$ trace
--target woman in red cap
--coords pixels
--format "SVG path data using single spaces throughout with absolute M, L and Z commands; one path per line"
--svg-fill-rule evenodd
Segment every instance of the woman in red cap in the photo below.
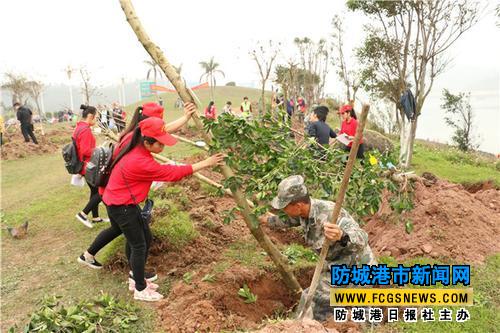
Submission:
M 149 102 L 138 107 L 135 111 L 130 123 L 125 130 L 121 133 L 119 141 L 115 146 L 113 153 L 113 160 L 115 160 L 122 149 L 124 149 L 131 141 L 135 130 L 138 126 L 140 122 L 150 117 L 153 117 L 163 119 L 164 108 L 158 104 L 153 102 Z M 185 114 L 181 117 L 165 125 L 166 131 L 170 133 L 176 131 L 186 124 L 196 110 L 196 105 L 193 103 L 186 103 L 184 109 Z M 101 237 L 100 242 L 91 248 L 91 256 L 93 257 L 104 247 L 115 239 L 118 235 L 112 233 L 108 233 Z M 146 279 L 151 282 L 155 281 L 157 277 L 156 273 L 152 272 L 145 272 Z M 101 268 L 101 265 L 92 265 L 93 261 L 87 262 L 80 257 L 78 261 L 87 265 L 93 268 Z M 102 196 L 105 190 L 105 187 L 99 187 L 99 194 Z M 129 244 L 127 243 L 126 253 L 128 257 L 130 253 Z M 132 271 L 129 275 L 133 278 Z M 104 236 L 108 236 L 105 240 Z
M 117 156 L 121 148 L 125 147 L 130 141 L 133 132 L 138 126 L 139 122 L 150 117 L 155 117 L 163 119 L 164 109 L 162 106 L 154 102 L 148 102 L 136 108 L 130 122 L 125 130 L 120 134 L 119 143 L 115 146 L 114 157 Z M 165 125 L 167 133 L 172 133 L 183 127 L 190 119 L 196 111 L 196 105 L 193 103 L 186 103 L 184 106 L 184 115 L 181 117 Z
M 341 126 L 341 131 L 337 134 L 346 134 L 351 141 L 344 149 L 347 151 L 350 151 L 352 146 L 352 141 L 356 133 L 358 124 L 356 115 L 354 110 L 351 105 L 345 105 L 340 108 L 339 112 L 343 120 Z M 362 159 L 364 158 L 364 150 L 363 137 L 361 139 L 357 154 L 357 158 Z
M 96 248 L 102 248 L 102 243 L 123 233 L 130 248 L 129 263 L 132 269 L 134 279 L 129 279 L 129 288 L 134 290 L 134 299 L 149 301 L 158 301 L 164 297 L 156 291 L 157 285 L 146 280 L 144 271 L 149 247 L 152 237 L 146 222 L 141 218 L 141 210 L 138 204 L 146 199 L 151 185 L 153 181 L 162 181 L 175 182 L 200 170 L 222 164 L 223 154 L 217 154 L 192 165 L 162 165 L 154 160 L 152 153 L 161 153 L 165 145 L 172 146 L 177 142 L 165 129 L 165 123 L 160 119 L 153 116 L 140 122 L 138 127 L 134 131 L 130 142 L 125 148 L 121 150 L 114 163 L 109 180 L 103 195 L 103 201 L 106 205 L 111 222 L 111 226 L 100 233 L 86 252 L 79 257 L 78 261 L 94 268 L 102 268 L 101 264 L 96 261 L 93 254 Z

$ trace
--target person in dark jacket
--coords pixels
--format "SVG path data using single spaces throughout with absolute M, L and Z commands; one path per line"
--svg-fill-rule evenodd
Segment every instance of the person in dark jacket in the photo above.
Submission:
M 314 109 L 310 118 L 310 122 L 306 129 L 307 135 L 314 138 L 318 144 L 311 147 L 317 152 L 317 156 L 321 159 L 325 158 L 324 157 L 324 152 L 322 148 L 328 149 L 330 141 L 330 138 L 336 138 L 336 133 L 326 124 L 326 120 L 329 110 L 326 106 L 318 106 Z
M 326 120 L 329 110 L 326 106 L 318 106 L 313 110 L 313 114 L 311 117 L 311 122 L 307 130 L 307 134 L 311 137 L 314 137 L 319 144 L 326 147 L 329 145 L 330 138 L 336 138 L 336 133 L 326 124 Z
M 35 144 L 39 144 L 33 132 L 34 129 L 32 121 L 32 112 L 29 108 L 25 106 L 21 106 L 17 101 L 13 106 L 16 111 L 16 115 L 18 120 L 20 121 L 22 134 L 26 142 L 30 142 L 30 136 L 32 140 Z

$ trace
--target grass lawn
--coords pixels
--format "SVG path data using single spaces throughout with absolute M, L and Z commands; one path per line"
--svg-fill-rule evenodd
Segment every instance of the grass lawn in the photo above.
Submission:
M 96 271 L 83 267 L 77 263 L 76 259 L 105 225 L 92 229 L 86 228 L 74 218 L 75 213 L 83 206 L 88 198 L 88 188 L 75 188 L 69 184 L 70 178 L 65 169 L 59 153 L 49 155 L 35 156 L 24 159 L 1 162 L 2 174 L 2 223 L 1 304 L 2 318 L 0 331 L 5 331 L 15 323 L 20 324 L 27 322 L 27 315 L 35 309 L 38 301 L 46 295 L 61 295 L 66 305 L 99 295 L 102 290 L 126 301 L 133 301 L 125 283 L 127 277 L 120 275 L 113 275 L 106 271 Z M 30 221 L 28 238 L 18 240 L 12 239 L 5 229 L 6 225 L 19 225 L 25 221 Z M 148 306 L 141 303 L 144 332 L 151 331 L 154 324 L 153 311 Z M 101 206 L 100 210 L 105 216 L 105 208 Z
M 500 188 L 500 171 L 496 169 L 494 163 L 471 154 L 463 153 L 453 148 L 433 147 L 424 143 L 416 142 L 414 149 L 413 161 L 412 165 L 418 174 L 427 171 L 432 173 L 439 177 L 455 183 L 476 183 L 491 180 Z

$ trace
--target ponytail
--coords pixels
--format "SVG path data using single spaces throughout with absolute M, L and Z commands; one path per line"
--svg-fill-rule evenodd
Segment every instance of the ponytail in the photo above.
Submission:
M 141 141 L 141 139 L 142 135 L 139 127 L 136 127 L 133 133 L 131 140 L 127 146 L 122 149 L 114 160 L 110 168 L 111 170 L 119 160 L 125 155 L 138 145 Z
M 125 130 L 121 132 L 119 139 L 120 142 L 128 133 L 129 133 L 134 131 L 138 126 L 139 122 L 149 117 L 143 114 L 143 108 L 142 106 L 138 106 L 135 110 L 133 115 L 128 125 Z
M 348 112 L 350 112 L 350 116 L 355 119 L 357 120 L 357 117 L 355 112 L 354 109 L 352 109 Z
M 125 155 L 128 153 L 137 146 L 144 143 L 145 141 L 151 144 L 153 144 L 157 141 L 156 139 L 151 137 L 143 136 L 141 132 L 140 127 L 136 127 L 133 132 L 133 134 L 131 140 L 127 146 L 121 150 L 113 162 L 111 166 L 111 170 L 117 162 Z

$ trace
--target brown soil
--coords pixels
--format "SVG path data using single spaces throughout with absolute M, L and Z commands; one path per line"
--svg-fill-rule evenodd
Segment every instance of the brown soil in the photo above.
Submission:
M 251 329 L 256 328 L 267 317 L 290 311 L 298 300 L 297 296 L 290 295 L 286 287 L 277 275 L 255 267 L 246 267 L 228 258 L 224 253 L 233 242 L 248 240 L 252 242 L 250 232 L 239 215 L 228 225 L 223 224 L 223 211 L 234 207 L 234 202 L 230 197 L 214 198 L 200 192 L 200 183 L 193 178 L 177 183 L 184 188 L 186 195 L 191 201 L 186 208 L 195 224 L 200 236 L 181 249 L 175 249 L 168 244 L 157 241 L 153 243 L 148 260 L 148 265 L 155 268 L 160 275 L 175 280 L 166 299 L 157 306 L 162 329 L 169 332 L 203 332 L 242 328 Z M 296 230 L 282 231 L 266 229 L 271 239 L 282 244 L 293 242 L 303 243 L 301 235 Z M 253 304 L 247 304 L 238 294 L 238 290 L 246 283 L 259 300 Z M 123 258 L 115 257 L 108 267 L 113 270 L 127 271 L 127 265 Z M 307 287 L 312 276 L 312 271 L 306 270 L 297 274 L 303 287 Z M 222 272 L 218 272 L 217 262 L 228 261 L 232 264 Z M 193 281 L 189 284 L 182 280 L 183 274 L 194 271 Z M 215 274 L 215 282 L 202 282 L 202 278 L 208 273 Z M 208 219 L 211 223 L 207 224 Z
M 468 183 L 463 185 L 466 190 L 471 193 L 476 193 L 480 191 L 484 191 L 497 188 L 492 180 L 489 180 L 489 181 L 477 183 Z
M 402 214 L 399 218 L 400 222 L 393 222 L 388 212 L 388 196 L 384 195 L 384 201 L 379 212 L 368 220 L 365 229 L 369 234 L 369 241 L 372 248 L 378 255 L 390 255 L 398 259 L 405 259 L 418 256 L 424 256 L 467 263 L 483 262 L 486 256 L 500 251 L 500 244 L 498 240 L 498 234 L 500 230 L 500 191 L 492 189 L 472 194 L 465 190 L 463 186 L 440 180 L 428 187 L 419 182 L 416 183 L 415 194 L 415 208 L 410 212 Z M 405 221 L 412 221 L 414 228 L 409 235 L 405 230 Z
M 59 150 L 64 144 L 69 142 L 71 134 L 74 129 L 69 126 L 64 128 L 52 129 L 46 130 L 45 135 L 42 135 L 41 130 L 35 124 L 35 135 L 40 145 L 35 145 L 32 141 L 26 143 L 19 129 L 18 129 L 13 133 L 5 133 L 4 138 L 5 142 L 2 146 L 1 151 L 1 156 L 2 160 L 10 160 L 22 158 L 33 155 L 40 155 L 54 152 Z
M 182 207 L 188 212 L 201 236 L 181 249 L 175 249 L 168 244 L 155 241 L 147 264 L 154 268 L 172 284 L 166 298 L 157 305 L 160 329 L 170 332 L 206 332 L 242 329 L 262 329 L 258 332 L 330 332 L 353 333 L 363 331 L 360 327 L 353 323 L 338 324 L 330 321 L 322 324 L 312 321 L 301 322 L 289 320 L 263 326 L 266 318 L 289 315 L 298 301 L 298 296 L 290 295 L 278 274 L 258 267 L 247 267 L 223 254 L 235 242 L 252 241 L 249 231 L 240 215 L 228 225 L 223 224 L 223 211 L 234 207 L 234 201 L 229 197 L 215 198 L 201 191 L 199 180 L 192 178 L 177 184 L 183 187 L 190 202 Z M 370 244 L 377 254 L 390 254 L 399 260 L 417 256 L 427 256 L 469 263 L 483 261 L 488 254 L 498 252 L 500 248 L 497 242 L 500 218 L 500 191 L 492 189 L 471 194 L 460 185 L 451 184 L 437 179 L 428 183 L 428 187 L 421 183 L 415 184 L 415 210 L 400 216 L 401 221 L 412 220 L 414 227 L 412 234 L 407 234 L 403 223 L 388 222 L 395 217 L 388 206 L 388 195 L 384 194 L 384 203 L 378 213 L 369 219 L 365 228 L 370 237 Z M 265 227 L 265 231 L 276 244 L 303 243 L 302 235 L 296 230 L 272 230 Z M 257 303 L 248 304 L 238 295 L 238 291 L 246 283 L 257 297 Z M 307 287 L 311 281 L 312 269 L 295 273 L 303 287 Z M 113 269 L 126 270 L 125 262 L 114 262 Z M 215 282 L 201 281 L 206 274 L 215 274 Z M 191 282 L 187 283 L 181 278 L 188 272 L 194 273 Z M 211 172 L 205 175 L 215 178 L 216 174 Z M 184 161 L 192 163 L 201 157 Z M 230 263 L 225 266 L 219 264 L 223 262 Z
M 308 319 L 302 321 L 288 320 L 274 324 L 267 325 L 263 328 L 255 332 L 258 333 L 283 333 L 281 332 L 290 333 L 338 333 L 339 331 L 333 328 L 326 328 L 320 323 L 316 321 Z

